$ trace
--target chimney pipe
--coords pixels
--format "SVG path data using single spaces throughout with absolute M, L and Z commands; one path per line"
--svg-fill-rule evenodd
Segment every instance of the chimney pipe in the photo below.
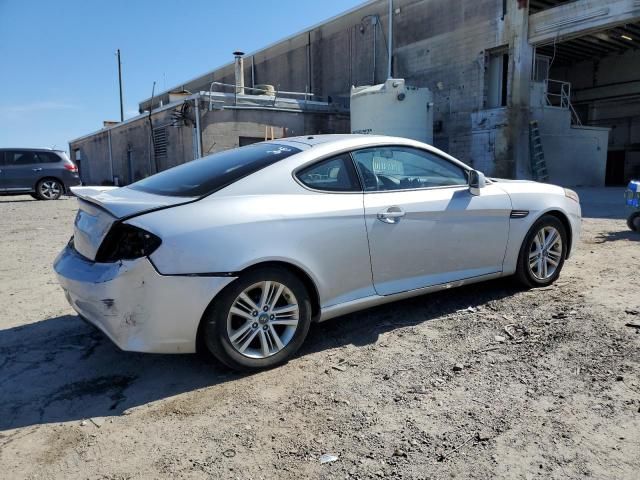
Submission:
M 244 59 L 243 61 L 244 52 L 240 51 L 236 51 L 232 53 L 235 57 L 235 94 L 245 94 L 244 81 Z

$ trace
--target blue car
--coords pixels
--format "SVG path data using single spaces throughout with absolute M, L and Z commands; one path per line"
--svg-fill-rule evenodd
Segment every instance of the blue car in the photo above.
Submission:
M 631 230 L 636 232 L 640 232 L 640 181 L 636 180 L 632 180 L 629 184 L 625 193 L 626 205 L 633 209 L 633 210 L 627 220 L 628 225 Z

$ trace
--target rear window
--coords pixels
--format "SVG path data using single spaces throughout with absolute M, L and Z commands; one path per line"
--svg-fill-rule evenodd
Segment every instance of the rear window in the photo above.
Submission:
M 128 188 L 153 194 L 184 197 L 199 197 L 208 195 L 244 177 L 302 151 L 294 147 L 270 143 L 260 143 L 218 153 L 175 167 L 129 185 Z

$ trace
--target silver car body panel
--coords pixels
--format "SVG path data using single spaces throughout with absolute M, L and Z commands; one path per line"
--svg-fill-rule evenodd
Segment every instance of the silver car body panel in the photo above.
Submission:
M 157 273 L 147 258 L 109 263 L 94 263 L 82 257 L 68 246 L 59 255 L 55 262 L 55 271 L 69 303 L 82 317 L 100 329 L 122 350 L 161 353 L 194 353 L 196 348 L 196 335 L 200 320 L 211 300 L 220 290 L 233 281 L 234 277 L 189 277 L 163 276 Z
M 64 251 L 56 262 L 56 271 L 73 307 L 127 350 L 174 352 L 193 351 L 199 322 L 207 306 L 223 288 L 247 268 L 267 262 L 286 263 L 304 272 L 315 286 L 320 303 L 319 321 L 379 304 L 514 273 L 521 245 L 532 224 L 547 211 L 561 212 L 570 222 L 573 247 L 580 234 L 580 206 L 559 187 L 531 182 L 491 181 L 475 196 L 464 186 L 381 192 L 320 192 L 306 187 L 295 178 L 295 171 L 319 160 L 345 152 L 377 145 L 406 145 L 429 150 L 468 170 L 466 165 L 428 145 L 406 139 L 374 136 L 339 135 L 278 140 L 302 151 L 243 178 L 203 199 L 160 197 L 124 188 L 91 192 L 82 189 L 81 214 L 76 226 L 75 246 L 82 256 Z M 110 264 L 91 263 L 110 225 L 117 220 L 148 230 L 162 239 L 162 245 L 146 259 Z M 398 206 L 406 213 L 397 224 L 381 223 L 376 214 L 391 206 Z M 119 305 L 123 314 L 112 316 L 102 300 L 111 298 Z M 128 328 L 126 312 L 136 312 L 143 328 Z M 509 218 L 512 210 L 528 211 L 523 218 Z M 84 273 L 79 278 L 75 272 L 76 267 Z
M 451 187 L 404 191 L 374 192 L 364 194 L 365 211 L 371 258 L 371 265 L 375 290 L 379 295 L 387 295 L 484 275 L 501 272 L 509 233 L 509 219 L 512 208 L 510 198 L 504 191 L 494 185 L 487 185 L 478 196 L 472 195 L 467 187 Z M 377 215 L 391 208 L 401 210 L 404 215 L 394 223 L 384 223 Z

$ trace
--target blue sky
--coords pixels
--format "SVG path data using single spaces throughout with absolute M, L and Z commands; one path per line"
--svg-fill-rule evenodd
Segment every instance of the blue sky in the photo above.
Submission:
M 231 61 L 233 50 L 253 51 L 360 4 L 364 0 L 243 0 L 239 2 L 192 0 L 184 3 L 174 0 L 0 0 L 0 147 L 55 147 L 67 150 L 69 140 L 102 128 L 102 120 L 119 120 L 116 48 L 122 51 L 125 118 L 136 115 L 138 102 L 150 96 L 153 81 L 157 82 L 156 91 L 164 90 Z

